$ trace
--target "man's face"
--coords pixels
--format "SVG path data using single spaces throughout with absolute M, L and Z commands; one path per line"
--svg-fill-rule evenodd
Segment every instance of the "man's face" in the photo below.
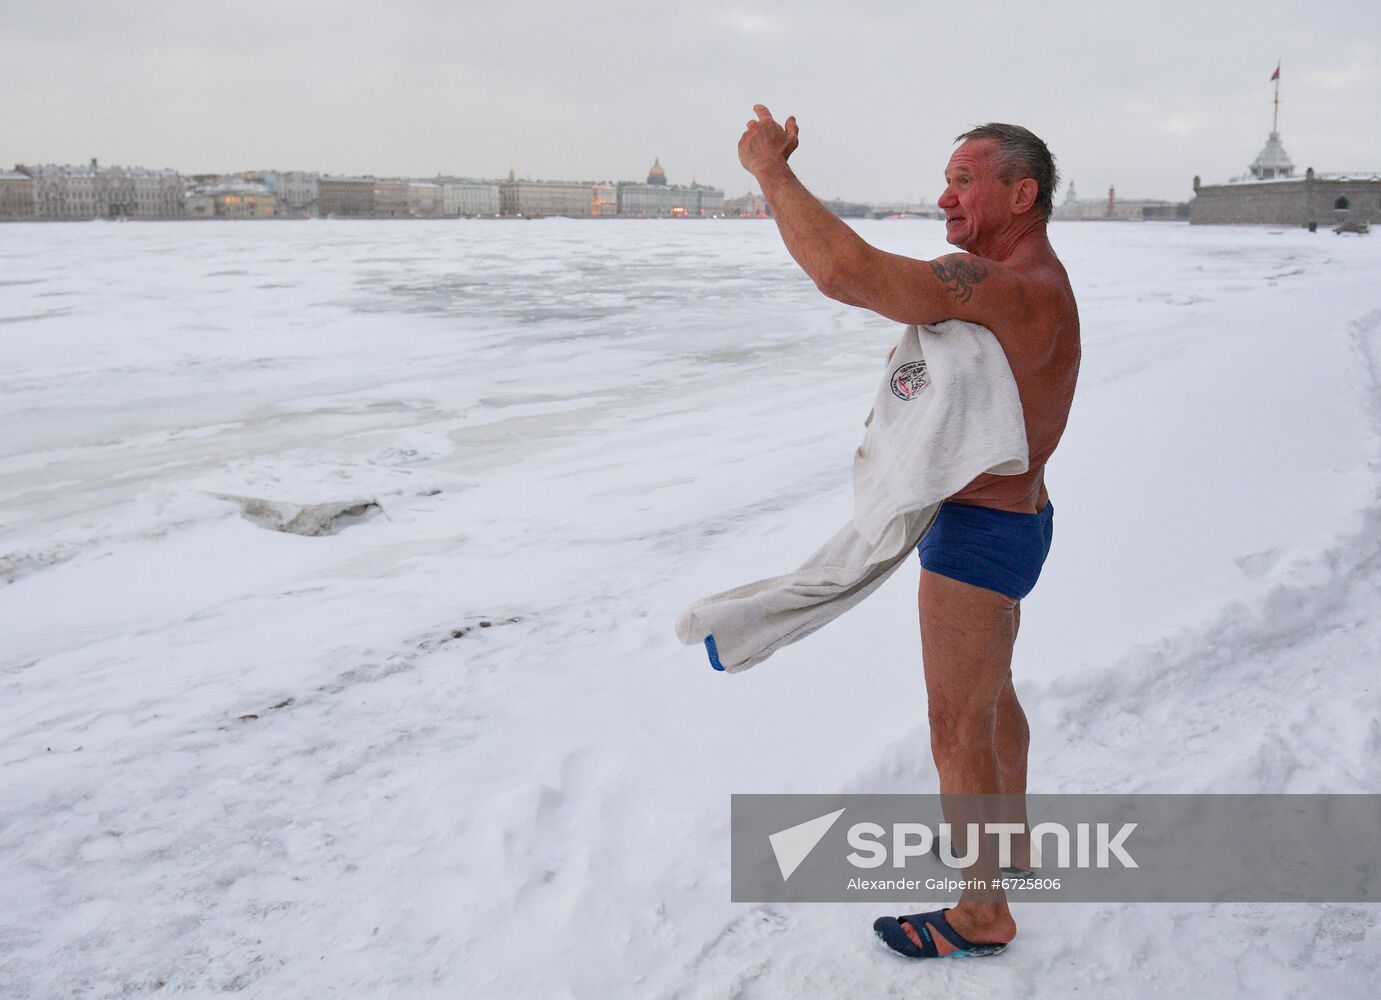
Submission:
M 947 242 L 970 252 L 1007 228 L 1016 216 L 1012 211 L 1013 186 L 1002 180 L 995 164 L 996 142 L 990 139 L 966 141 L 953 152 L 945 171 L 946 187 L 937 204 L 945 213 Z

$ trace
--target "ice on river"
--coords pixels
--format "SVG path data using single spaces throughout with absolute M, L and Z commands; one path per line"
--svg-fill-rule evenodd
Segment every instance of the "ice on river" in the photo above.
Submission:
M 728 795 L 748 791 L 934 791 L 910 567 L 836 623 L 743 676 L 721 676 L 672 636 L 673 615 L 692 598 L 793 567 L 850 514 L 850 459 L 896 325 L 822 298 L 793 265 L 770 222 L 549 222 L 12 224 L 0 228 L 0 994 L 21 997 L 240 992 L 256 996 L 633 996 L 1120 995 L 1361 994 L 1381 976 L 1381 928 L 1369 907 L 1080 905 L 1018 907 L 1019 939 L 999 962 L 911 967 L 874 948 L 871 906 L 736 906 L 728 897 Z M 1051 231 L 1080 297 L 1085 359 L 1071 425 L 1046 477 L 1059 512 L 1051 558 L 1024 610 L 1014 674 L 1033 727 L 1033 791 L 1370 791 L 1381 789 L 1381 557 L 1381 242 L 1300 231 L 1148 224 L 1061 224 Z M 946 251 L 938 223 L 868 222 L 858 228 L 883 248 L 926 258 Z

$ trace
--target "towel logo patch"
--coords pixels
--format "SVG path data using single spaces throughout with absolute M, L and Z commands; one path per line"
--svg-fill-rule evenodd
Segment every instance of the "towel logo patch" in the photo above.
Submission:
M 902 365 L 894 373 L 891 380 L 891 389 L 894 395 L 904 401 L 912 400 L 930 385 L 926 362 L 921 360 Z

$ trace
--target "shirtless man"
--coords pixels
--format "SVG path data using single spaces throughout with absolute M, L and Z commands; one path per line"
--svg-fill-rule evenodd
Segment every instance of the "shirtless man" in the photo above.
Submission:
M 991 123 L 962 134 L 945 170 L 946 187 L 940 199 L 948 242 L 963 250 L 927 262 L 887 253 L 868 244 L 809 193 L 787 164 L 800 136 L 794 116 L 779 125 L 762 104 L 753 106 L 758 118 L 749 122 L 738 147 L 741 163 L 757 178 L 789 252 L 826 296 L 906 324 L 926 324 L 956 318 L 990 328 L 1003 348 L 1019 390 L 1029 446 L 1029 470 L 1017 476 L 980 475 L 946 502 L 919 547 L 922 567 L 918 603 L 932 747 L 943 796 L 1002 793 L 1024 801 L 1029 728 L 1011 681 L 1011 660 L 1020 618 L 1020 601 L 1033 588 L 1050 545 L 1054 519 L 1043 470 L 1065 428 L 1079 370 L 1080 336 L 1076 304 L 1066 273 L 1051 247 L 1046 232 L 1057 177 L 1052 156 L 1042 140 L 1020 126 Z M 891 948 L 916 958 L 938 957 L 964 950 L 975 955 L 994 954 L 1016 935 L 1016 924 L 1002 894 L 966 892 L 953 908 L 904 918 L 881 917 L 874 929 Z M 968 878 L 997 876 L 992 843 L 985 843 Z M 1029 868 L 1029 844 L 1014 838 L 1013 867 Z M 1024 805 L 1018 817 L 1006 812 L 1003 820 L 1025 822 Z

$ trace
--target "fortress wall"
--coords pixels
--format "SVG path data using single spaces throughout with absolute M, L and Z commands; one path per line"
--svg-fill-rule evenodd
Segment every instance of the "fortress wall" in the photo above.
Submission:
M 1303 226 L 1312 221 L 1329 228 L 1341 220 L 1381 223 L 1381 180 L 1302 179 L 1296 181 L 1200 186 L 1192 206 L 1190 221 L 1194 224 L 1266 224 Z M 1339 197 L 1347 197 L 1350 207 L 1346 212 L 1335 211 L 1334 206 Z

